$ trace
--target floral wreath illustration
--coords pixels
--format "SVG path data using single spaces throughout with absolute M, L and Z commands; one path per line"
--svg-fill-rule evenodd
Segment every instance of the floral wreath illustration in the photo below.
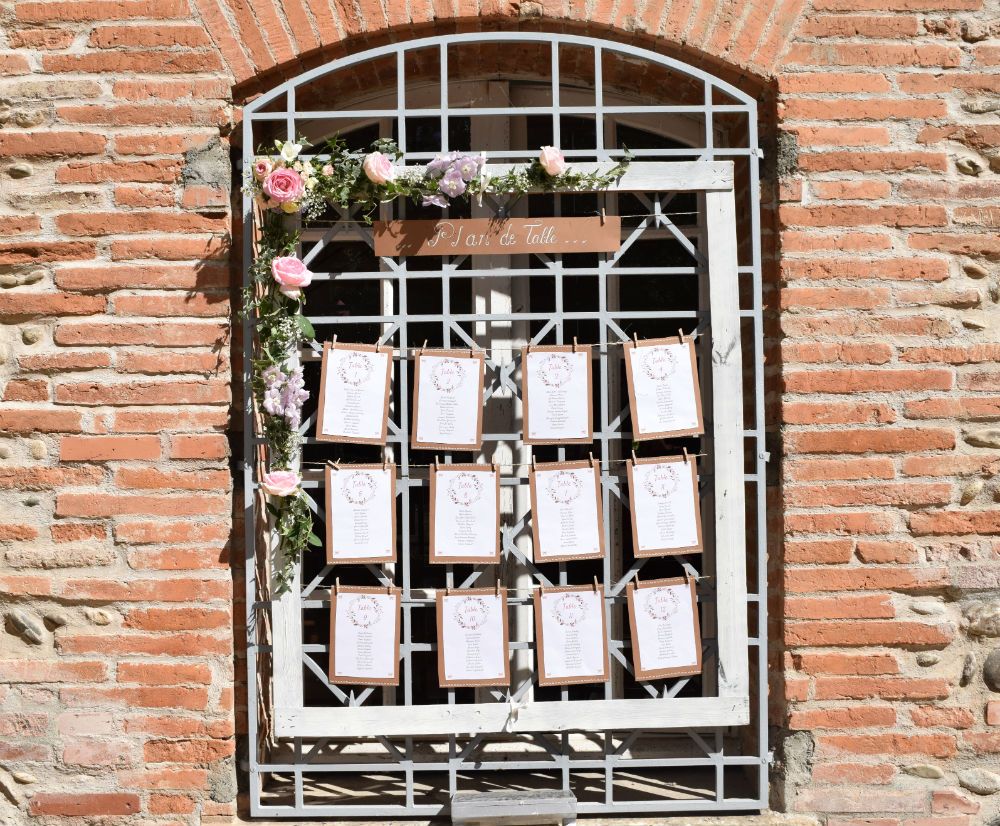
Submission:
M 455 505 L 467 507 L 478 501 L 482 494 L 484 486 L 480 473 L 472 473 L 461 471 L 454 474 L 454 478 L 450 479 L 447 485 L 447 496 Z
M 382 617 L 383 609 L 379 601 L 368 595 L 361 594 L 354 597 L 349 604 L 347 611 L 347 616 L 352 625 L 359 628 L 366 629 L 376 625 Z
M 668 464 L 658 464 L 650 467 L 643 476 L 642 484 L 646 491 L 655 498 L 667 498 L 678 490 L 679 484 L 679 479 L 676 469 Z
M 584 485 L 577 473 L 567 470 L 561 470 L 554 473 L 548 483 L 546 488 L 551 498 L 559 504 L 568 504 L 578 499 L 582 492 Z
M 677 595 L 673 588 L 652 588 L 644 600 L 643 607 L 645 612 L 652 620 L 665 620 L 677 613 L 680 607 Z
M 466 596 L 457 603 L 452 611 L 456 624 L 464 630 L 474 631 L 482 627 L 485 623 L 489 616 L 490 608 L 486 600 L 480 597 Z
M 556 600 L 552 608 L 552 616 L 561 627 L 575 628 L 588 615 L 588 608 L 582 596 L 578 594 L 572 593 L 563 595 Z
M 342 486 L 344 496 L 351 505 L 364 505 L 371 501 L 377 489 L 377 482 L 371 473 L 364 471 L 358 471 L 347 474 Z
M 359 387 L 366 383 L 374 368 L 373 359 L 365 353 L 351 352 L 346 354 L 339 362 L 337 368 L 337 374 L 344 383 L 354 387 Z
M 452 393 L 460 387 L 463 381 L 465 372 L 460 360 L 451 358 L 444 358 L 435 365 L 431 373 L 431 382 L 435 389 L 443 393 Z
M 670 348 L 665 346 L 648 347 L 648 352 L 642 360 L 642 371 L 653 381 L 662 381 L 675 373 L 677 368 L 677 358 Z
M 603 172 L 580 172 L 570 167 L 560 149 L 546 145 L 532 164 L 491 175 L 484 154 L 448 153 L 438 155 L 424 167 L 411 169 L 400 164 L 403 156 L 393 140 L 377 139 L 367 152 L 350 149 L 342 137 L 334 136 L 322 147 L 310 147 L 316 154 L 302 154 L 307 140 L 275 141 L 273 150 L 261 149 L 245 174 L 243 190 L 253 201 L 259 225 L 248 285 L 243 289 L 241 314 L 253 323 L 252 391 L 268 460 L 259 478 L 276 543 L 274 550 L 283 562 L 273 570 L 273 596 L 279 595 L 289 588 L 298 561 L 306 548 L 323 544 L 314 532 L 309 500 L 301 488 L 301 476 L 292 469 L 300 456 L 303 439 L 299 432 L 303 404 L 309 397 L 296 355 L 300 345 L 311 343 L 317 334 L 302 311 L 313 275 L 299 256 L 300 235 L 294 215 L 306 221 L 320 218 L 332 208 L 357 211 L 363 221 L 369 224 L 381 205 L 405 198 L 422 207 L 447 208 L 451 203 L 494 194 L 517 199 L 531 191 L 558 192 L 606 190 L 626 172 L 631 156 L 626 149 L 624 159 Z
M 558 354 L 552 354 L 543 359 L 538 372 L 539 379 L 546 386 L 552 388 L 558 388 L 567 384 L 572 376 L 572 364 L 568 357 Z

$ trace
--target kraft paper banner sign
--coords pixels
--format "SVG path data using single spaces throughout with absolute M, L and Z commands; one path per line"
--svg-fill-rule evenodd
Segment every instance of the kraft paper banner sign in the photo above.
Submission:
M 704 429 L 696 360 L 693 341 L 676 338 L 660 338 L 626 343 L 624 347 L 628 391 L 634 438 L 638 440 L 702 434 Z
M 436 596 L 439 683 L 443 687 L 484 686 L 508 686 L 510 682 L 509 633 L 506 590 L 502 588 L 481 588 L 449 591 L 438 590 Z
M 639 681 L 686 675 L 700 674 L 702 670 L 701 644 L 694 581 L 683 578 L 673 578 L 629 583 L 627 594 L 635 677 Z
M 588 345 L 566 345 L 562 346 L 533 346 L 522 349 L 522 392 L 525 444 L 591 443 L 593 439 L 592 352 Z
M 676 457 L 642 458 L 627 463 L 634 557 L 638 558 L 687 553 L 700 553 L 703 549 L 703 541 L 698 490 L 698 480 L 695 458 L 680 456 Z
M 327 562 L 331 564 L 344 563 L 383 563 L 396 561 L 396 509 L 395 505 L 396 465 L 390 464 L 358 464 L 339 466 L 327 465 L 325 472 L 326 516 L 327 531 L 326 538 Z
M 416 356 L 413 405 L 414 419 L 410 445 L 416 449 L 446 449 L 471 451 L 479 449 L 482 443 L 483 404 L 485 371 L 485 354 L 473 350 L 421 350 Z
M 336 586 L 331 592 L 331 618 L 329 679 L 332 684 L 363 685 L 398 685 L 399 679 L 400 603 L 401 592 L 394 588 L 356 587 Z
M 599 468 L 595 461 L 580 461 L 537 464 L 532 466 L 529 476 L 532 518 L 533 556 L 535 563 L 595 558 L 602 558 L 605 554 L 602 498 Z
M 317 417 L 316 440 L 323 441 L 384 445 L 386 441 L 392 364 L 392 348 L 382 346 L 328 342 L 324 344 L 321 381 Z
M 499 563 L 500 559 L 500 471 L 493 466 L 474 464 L 433 465 L 430 470 L 430 563 Z
M 539 218 L 493 218 L 379 221 L 374 223 L 374 253 L 381 257 L 412 256 L 447 256 L 485 254 L 504 255 L 527 253 L 588 253 L 617 251 L 621 244 L 621 222 L 619 216 L 596 217 Z
M 579 587 L 569 586 L 541 590 L 534 593 L 534 605 L 538 654 L 539 686 L 605 682 L 609 672 L 604 595 L 597 587 Z

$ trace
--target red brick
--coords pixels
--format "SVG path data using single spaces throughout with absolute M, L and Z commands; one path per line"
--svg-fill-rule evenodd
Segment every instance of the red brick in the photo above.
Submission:
M 99 267 L 91 266 L 63 266 L 55 272 L 55 282 L 61 289 L 85 292 L 99 292 L 123 289 L 208 289 L 225 287 L 229 281 L 229 273 L 223 268 L 185 265 L 105 264 Z
M 62 373 L 105 368 L 111 366 L 111 358 L 109 353 L 96 351 L 64 351 L 51 353 L 33 354 L 23 354 L 18 357 L 18 364 L 21 369 L 27 372 L 56 373 Z
M 229 422 L 228 411 L 208 408 L 191 410 L 179 409 L 163 412 L 146 410 L 130 411 L 115 411 L 113 418 L 113 429 L 117 432 L 126 433 L 130 432 L 157 433 L 164 431 L 199 431 L 225 428 Z
M 115 538 L 119 543 L 156 544 L 192 542 L 204 542 L 229 539 L 231 528 L 227 523 L 196 524 L 189 522 L 158 522 L 134 521 L 117 523 L 115 527 Z
M 151 814 L 192 814 L 196 806 L 196 802 L 191 798 L 183 795 L 163 794 L 150 794 L 146 810 Z
M 38 792 L 30 800 L 29 811 L 32 816 L 57 816 L 74 817 L 108 815 L 128 815 L 137 814 L 140 810 L 140 800 L 137 794 L 129 793 L 87 793 L 78 790 L 70 793 L 52 792 Z
M 41 222 L 37 216 L 17 215 L 19 216 L 0 216 L 0 234 L 7 235 L 22 235 L 27 233 L 36 232 L 41 228 Z
M 785 449 L 790 453 L 837 453 L 858 454 L 871 452 L 880 453 L 906 453 L 928 450 L 946 450 L 954 448 L 956 443 L 955 434 L 949 429 L 924 428 L 884 429 L 862 429 L 796 432 L 787 435 Z
M 907 120 L 912 119 L 922 121 L 927 119 L 944 117 L 947 113 L 946 101 L 922 99 L 907 100 L 868 98 L 861 100 L 806 98 L 791 98 L 784 105 L 784 117 L 790 120 L 879 120 L 892 119 Z M 926 225 L 921 221 L 915 225 L 921 226 Z M 907 222 L 913 219 L 905 218 Z
M 965 729 L 973 726 L 974 720 L 972 712 L 965 708 L 958 707 L 920 706 L 912 709 L 910 713 L 913 723 L 920 727 L 943 727 L 955 729 Z
M 55 329 L 54 340 L 59 345 L 123 346 L 132 345 L 174 347 L 188 347 L 225 344 L 228 340 L 228 326 L 205 322 L 180 322 L 168 324 L 131 322 L 110 324 L 75 322 L 63 322 Z
M 191 516 L 229 513 L 231 508 L 228 498 L 223 496 L 167 494 L 163 495 L 128 495 L 119 493 L 109 494 L 92 492 L 88 493 L 60 493 L 57 498 L 55 512 L 56 516 L 101 517 L 132 515 Z
M 129 611 L 123 627 L 147 631 L 217 630 L 231 628 L 233 616 L 230 611 L 222 609 L 194 608 L 152 608 L 134 609 Z
M 144 351 L 133 351 L 118 353 L 115 366 L 119 372 L 163 375 L 189 373 L 205 374 L 209 373 L 228 376 L 229 366 L 224 356 L 216 352 L 200 352 L 190 349 L 183 351 L 158 352 Z
M 8 44 L 13 48 L 56 49 L 64 49 L 70 46 L 75 36 L 74 31 L 67 29 L 25 28 L 17 30 L 10 31 L 8 35 Z
M 112 260 L 149 259 L 158 259 L 164 261 L 179 261 L 192 259 L 211 260 L 223 259 L 229 252 L 229 238 L 207 236 L 202 238 L 188 235 L 179 235 L 169 238 L 158 237 L 152 238 L 138 238 L 111 242 Z
M 786 540 L 784 547 L 784 559 L 786 563 L 844 564 L 851 559 L 854 543 L 852 539 L 840 540 L 796 541 Z
M 130 488 L 156 490 L 178 489 L 183 490 L 228 490 L 231 484 L 231 474 L 226 470 L 165 471 L 154 468 L 122 468 L 115 474 L 115 482 L 118 487 L 124 489 Z
M 223 434 L 198 434 L 196 435 L 176 435 L 171 438 L 170 454 L 173 459 L 223 459 L 229 456 L 229 441 Z
M 50 490 L 56 488 L 93 485 L 101 483 L 105 477 L 102 469 L 94 466 L 67 467 L 11 466 L 0 466 L 0 489 L 39 490 Z
M 62 183 L 101 183 L 111 181 L 119 182 L 172 183 L 179 179 L 181 167 L 178 161 L 171 159 L 142 161 L 118 162 L 71 163 L 56 170 L 56 181 Z
M 107 145 L 107 138 L 100 134 L 78 131 L 53 131 L 7 132 L 0 131 L 0 157 L 50 158 L 55 157 L 101 154 Z
M 977 814 L 981 807 L 980 803 L 968 797 L 960 791 L 948 789 L 949 790 L 935 790 L 932 794 L 931 811 L 936 814 Z
M 0 681 L 11 683 L 31 683 L 88 682 L 103 681 L 107 675 L 107 669 L 105 663 L 86 661 L 50 661 L 5 659 L 0 661 Z
M 839 535 L 864 534 L 883 534 L 896 531 L 899 527 L 897 519 L 887 513 L 864 513 L 837 512 L 822 514 L 785 514 L 785 530 L 790 534 L 803 533 L 827 533 Z
M 971 733 L 964 734 L 964 740 L 967 745 L 971 746 L 974 752 L 981 755 L 986 754 L 1000 754 L 1000 732 L 983 732 Z
M 788 424 L 856 424 L 893 423 L 897 417 L 895 411 L 886 404 L 859 402 L 810 402 L 806 401 L 796 402 L 782 401 L 782 420 Z
M 60 594 L 70 599 L 111 602 L 120 601 L 142 602 L 149 601 L 176 602 L 199 602 L 228 599 L 231 595 L 230 582 L 226 580 L 185 578 L 112 581 L 102 578 L 69 579 L 62 584 Z M 169 535 L 165 532 L 157 541 L 170 542 Z
M 177 768 L 161 768 L 156 770 L 134 771 L 120 771 L 116 774 L 120 785 L 127 788 L 167 790 L 200 790 L 206 787 L 208 776 L 207 770 L 201 769 Z
M 181 741 L 153 740 L 145 743 L 144 754 L 147 763 L 208 763 L 220 760 L 233 754 L 235 750 L 235 743 L 231 740 L 190 739 Z
M 958 47 L 952 46 L 922 44 L 918 41 L 913 44 L 862 44 L 848 43 L 826 44 L 799 44 L 792 48 L 787 58 L 790 63 L 803 63 L 811 65 L 863 66 L 911 66 L 941 68 L 951 68 L 959 65 L 962 53 Z M 916 11 L 912 6 L 908 11 Z
M 208 703 L 208 689 L 204 687 L 170 686 L 115 687 L 89 686 L 87 687 L 66 687 L 61 690 L 60 696 L 67 705 L 79 707 L 91 707 L 96 704 L 104 705 L 108 704 L 120 708 L 174 708 L 192 711 L 205 711 Z
M 155 460 L 161 458 L 160 438 L 153 436 L 65 436 L 60 443 L 60 456 L 63 461 L 112 461 Z
M 15 16 L 18 21 L 37 23 L 62 22 L 88 22 L 100 20 L 186 18 L 190 13 L 187 4 L 180 0 L 39 0 L 35 2 L 19 2 L 15 8 Z
M 0 713 L 0 737 L 36 737 L 43 736 L 46 732 L 50 721 L 47 714 Z
M 65 293 L 18 293 L 14 294 L 0 294 L 0 318 L 8 322 L 20 319 L 28 319 L 43 316 L 74 316 L 99 314 L 104 312 L 107 303 L 104 297 L 76 295 Z
M 785 390 L 791 393 L 835 393 L 886 392 L 920 390 L 950 390 L 954 384 L 954 375 L 950 370 L 926 368 L 922 369 L 888 369 L 870 370 L 853 368 L 786 372 L 784 376 Z
M 896 620 L 891 622 L 876 622 L 872 621 L 856 622 L 821 621 L 788 623 L 785 627 L 785 643 L 790 646 L 828 647 L 833 646 L 926 646 L 943 647 L 955 639 L 955 628 L 948 625 L 933 626 L 915 622 L 904 622 Z
M 173 570 L 202 571 L 213 568 L 228 569 L 230 556 L 228 547 L 218 548 L 184 548 L 172 547 L 168 549 L 155 549 L 141 548 L 127 550 L 127 561 L 132 568 L 138 570 Z
M 906 592 L 940 589 L 949 583 L 947 568 L 901 567 L 888 569 L 880 566 L 870 567 L 857 567 L 832 570 L 825 568 L 802 568 L 790 569 L 785 572 L 785 586 L 790 593 L 866 590 L 896 590 Z
M 1000 701 L 991 701 L 987 703 L 986 712 L 986 723 L 990 726 L 1000 726 Z
M 131 734 L 146 734 L 164 737 L 201 737 L 206 736 L 218 739 L 230 736 L 235 732 L 232 719 L 214 720 L 203 716 L 195 717 L 172 714 L 168 716 L 131 715 L 125 718 L 124 725 L 125 732 Z
M 105 235 L 111 227 L 114 234 L 126 234 L 150 232 L 203 232 L 224 229 L 226 224 L 220 220 L 184 212 L 156 211 L 120 212 L 110 213 L 95 212 L 62 214 L 56 217 L 56 225 L 60 232 L 69 235 Z
M 812 779 L 817 782 L 824 783 L 831 783 L 889 784 L 896 775 L 897 770 L 894 766 L 886 764 L 848 763 L 819 763 L 813 766 Z
M 786 280 L 801 279 L 873 279 L 881 281 L 890 280 L 909 280 L 943 281 L 949 277 L 948 261 L 940 259 L 894 259 L 870 258 L 866 260 L 814 258 L 806 259 L 790 258 L 782 261 L 781 274 Z M 847 182 L 836 182 L 842 185 Z
M 994 535 L 1000 534 L 1000 509 L 995 510 L 961 511 L 943 510 L 913 513 L 910 517 L 910 528 L 914 535 L 956 535 L 971 534 Z
M 124 383 L 86 382 L 57 384 L 55 394 L 57 403 L 94 406 L 215 404 L 230 403 L 229 387 L 224 382 L 194 381 L 177 381 L 173 382 L 136 382 Z
M 962 397 L 950 396 L 946 398 L 931 398 L 904 402 L 904 412 L 907 418 L 916 419 L 943 419 L 948 418 L 969 421 L 983 420 L 990 421 L 1000 418 L 1000 397 Z
M 117 667 L 117 682 L 122 683 L 153 685 L 166 685 L 211 684 L 212 676 L 211 670 L 207 664 L 169 663 L 162 663 L 147 661 L 121 661 Z
M 835 652 L 825 653 L 807 653 L 795 652 L 791 656 L 796 669 L 809 674 L 829 674 L 854 676 L 888 674 L 898 674 L 900 670 L 896 657 L 892 654 L 858 654 Z
M 85 738 L 76 740 L 63 740 L 64 746 L 62 754 L 63 762 L 70 765 L 91 766 L 116 766 L 133 765 L 134 759 L 129 753 L 129 749 L 120 742 L 97 739 Z
M 803 597 L 787 596 L 784 601 L 784 610 L 786 619 L 869 619 L 890 618 L 895 616 L 895 610 L 888 595 L 870 595 L 861 596 L 847 595 L 834 598 Z
M 886 344 L 873 343 L 851 344 L 816 342 L 782 342 L 781 359 L 784 364 L 815 364 L 820 363 L 865 364 L 884 364 L 892 360 L 892 348 Z
M 943 758 L 954 756 L 957 748 L 954 735 L 938 734 L 922 734 L 912 735 L 887 733 L 885 734 L 839 735 L 822 735 L 816 738 L 819 752 L 862 754 L 892 754 L 896 755 L 913 754 L 920 754 Z
M 846 151 L 842 152 L 803 153 L 799 157 L 799 169 L 804 172 L 831 172 L 835 171 L 876 172 L 888 172 L 913 171 L 922 169 L 942 172 L 948 169 L 948 155 L 944 153 L 916 151 L 879 151 L 873 152 Z
M 792 481 L 843 480 L 892 479 L 895 475 L 893 460 L 886 458 L 849 458 L 847 459 L 810 459 L 790 460 L 785 463 L 785 479 Z M 789 487 L 789 491 L 797 489 Z
M 806 230 L 799 231 L 787 230 L 781 234 L 781 250 L 786 254 L 834 250 L 843 252 L 880 251 L 891 249 L 892 245 L 891 239 L 883 233 L 870 231 L 854 232 L 823 233 Z
M 791 711 L 788 721 L 789 728 L 799 730 L 822 729 L 849 729 L 894 726 L 897 720 L 896 710 L 888 706 L 868 706 L 813 709 Z
M 827 287 L 823 288 L 801 287 L 783 287 L 780 292 L 780 300 L 782 309 L 797 311 L 801 308 L 820 310 L 827 309 L 871 309 L 888 306 L 890 299 L 889 290 L 882 288 L 865 289 L 852 287 Z
M 827 484 L 786 486 L 785 491 L 785 504 L 794 507 L 809 507 L 826 506 L 835 507 L 868 505 L 881 506 L 923 506 L 948 504 L 952 497 L 952 485 L 948 483 L 905 483 L 883 482 L 875 484 Z
M 75 543 L 96 540 L 104 541 L 107 537 L 107 529 L 103 524 L 87 523 L 69 523 L 61 522 L 50 525 L 50 534 L 53 541 L 62 543 L 71 542 Z
M 11 380 L 4 386 L 2 397 L 3 401 L 38 402 L 47 401 L 49 397 L 49 386 L 47 381 L 41 380 Z
M 126 73 L 209 73 L 221 71 L 222 67 L 218 54 L 208 51 L 199 52 L 184 50 L 179 51 L 150 49 L 125 52 L 113 51 L 90 52 L 79 54 L 42 55 L 42 71 L 50 73 L 88 73 L 103 74 Z
M 0 432 L 10 432 L 22 434 L 33 433 L 79 433 L 82 429 L 82 416 L 78 411 L 64 410 L 29 409 L 8 409 L 0 411 Z
M 170 47 L 196 47 L 210 45 L 211 41 L 206 31 L 199 26 L 185 25 L 127 26 L 115 25 L 96 26 L 92 31 L 88 42 L 91 47 L 100 48 L 155 47 L 161 46 Z M 116 83 L 115 96 L 121 97 Z
M 895 39 L 915 36 L 924 33 L 920 21 L 916 16 L 860 15 L 817 15 L 802 21 L 799 31 L 802 35 L 813 37 L 827 37 L 850 38 L 854 37 Z
M 942 699 L 948 697 L 950 692 L 948 681 L 942 678 L 915 678 L 888 676 L 869 677 L 865 676 L 845 676 L 841 677 L 818 677 L 815 682 L 816 700 L 859 699 L 877 698 L 883 701 L 909 699 Z
M 908 564 L 913 564 L 919 561 L 920 555 L 918 549 L 910 542 L 898 542 L 863 540 L 858 540 L 856 552 L 860 561 L 870 564 L 885 564 L 889 563 Z

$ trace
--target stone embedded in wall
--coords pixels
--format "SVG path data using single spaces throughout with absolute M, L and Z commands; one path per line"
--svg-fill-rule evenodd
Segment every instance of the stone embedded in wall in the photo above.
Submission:
M 32 325 L 24 327 L 21 332 L 21 338 L 24 343 L 30 345 L 35 344 L 41 341 L 44 335 L 44 331 L 40 327 Z
M 939 602 L 927 601 L 914 603 L 910 607 L 914 613 L 927 616 L 932 615 L 939 615 L 945 613 L 945 606 Z
M 983 666 L 983 679 L 988 688 L 992 691 L 996 692 L 1000 692 L 1000 647 L 992 651 L 987 657 Z
M 903 771 L 910 775 L 927 779 L 939 779 L 944 776 L 944 772 L 940 767 L 930 764 L 915 764 L 903 767 Z
M 974 768 L 959 772 L 958 779 L 961 786 L 976 794 L 983 795 L 991 795 L 1000 791 L 1000 775 L 981 768 Z
M 978 447 L 995 448 L 1000 448 L 1000 428 L 992 427 L 963 432 L 963 437 L 968 444 Z
M 1000 602 L 986 602 L 976 601 L 966 606 L 963 613 L 967 625 L 966 629 L 967 633 L 974 636 L 989 637 L 1000 637 Z
M 986 278 L 989 274 L 989 270 L 982 266 L 974 262 L 966 262 L 963 266 L 963 270 L 968 277 L 977 279 Z
M 54 611 L 45 614 L 44 619 L 47 624 L 53 629 L 65 626 L 69 623 L 69 616 L 65 612 L 59 611 Z
M 940 662 L 940 655 L 935 652 L 921 652 L 917 654 L 916 659 L 917 664 L 923 667 L 928 667 L 936 664 Z
M 960 173 L 971 176 L 979 176 L 985 170 L 986 166 L 976 159 L 967 157 L 956 160 L 955 164 L 956 168 Z
M 99 626 L 106 626 L 110 624 L 112 620 L 111 615 L 106 611 L 102 609 L 89 608 L 84 611 L 86 618 L 93 624 Z
M 962 670 L 960 674 L 959 683 L 962 687 L 968 686 L 974 678 L 976 671 L 977 661 L 974 653 L 968 652 L 964 658 Z
M 7 168 L 7 173 L 11 178 L 18 179 L 26 178 L 32 175 L 34 170 L 30 163 L 20 163 L 14 164 Z
M 30 614 L 21 609 L 14 609 L 7 614 L 8 619 L 18 636 L 31 644 L 40 645 L 45 641 L 45 630 L 42 624 Z
M 965 505 L 970 504 L 979 494 L 983 490 L 985 482 L 981 479 L 975 479 L 966 484 L 963 488 L 960 495 L 960 504 Z

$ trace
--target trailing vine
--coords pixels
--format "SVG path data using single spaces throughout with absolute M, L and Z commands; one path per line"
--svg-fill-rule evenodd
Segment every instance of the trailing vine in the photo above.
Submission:
M 301 450 L 300 426 L 303 402 L 308 398 L 296 354 L 300 345 L 314 340 L 315 333 L 303 310 L 312 275 L 296 254 L 300 233 L 289 228 L 287 217 L 298 214 L 304 221 L 319 218 L 332 206 L 343 210 L 358 209 L 364 221 L 370 224 L 380 205 L 402 197 L 422 206 L 448 207 L 454 200 L 479 198 L 486 193 L 508 194 L 515 200 L 533 191 L 554 192 L 593 191 L 607 188 L 626 171 L 631 156 L 603 171 L 581 172 L 571 169 L 559 149 L 543 146 L 537 160 L 496 175 L 488 174 L 484 154 L 450 153 L 437 156 L 426 167 L 410 169 L 399 165 L 402 155 L 393 140 L 377 139 L 367 152 L 351 150 L 343 139 L 336 135 L 326 143 L 326 153 L 300 158 L 305 141 L 275 142 L 273 154 L 261 152 L 246 175 L 244 190 L 252 196 L 261 214 L 260 235 L 249 271 L 251 280 L 242 293 L 242 314 L 254 322 L 252 390 L 267 449 L 268 470 L 260 478 L 283 566 L 273 572 L 275 596 L 288 589 L 296 564 L 307 547 L 322 544 L 312 529 L 312 516 L 295 465 Z

